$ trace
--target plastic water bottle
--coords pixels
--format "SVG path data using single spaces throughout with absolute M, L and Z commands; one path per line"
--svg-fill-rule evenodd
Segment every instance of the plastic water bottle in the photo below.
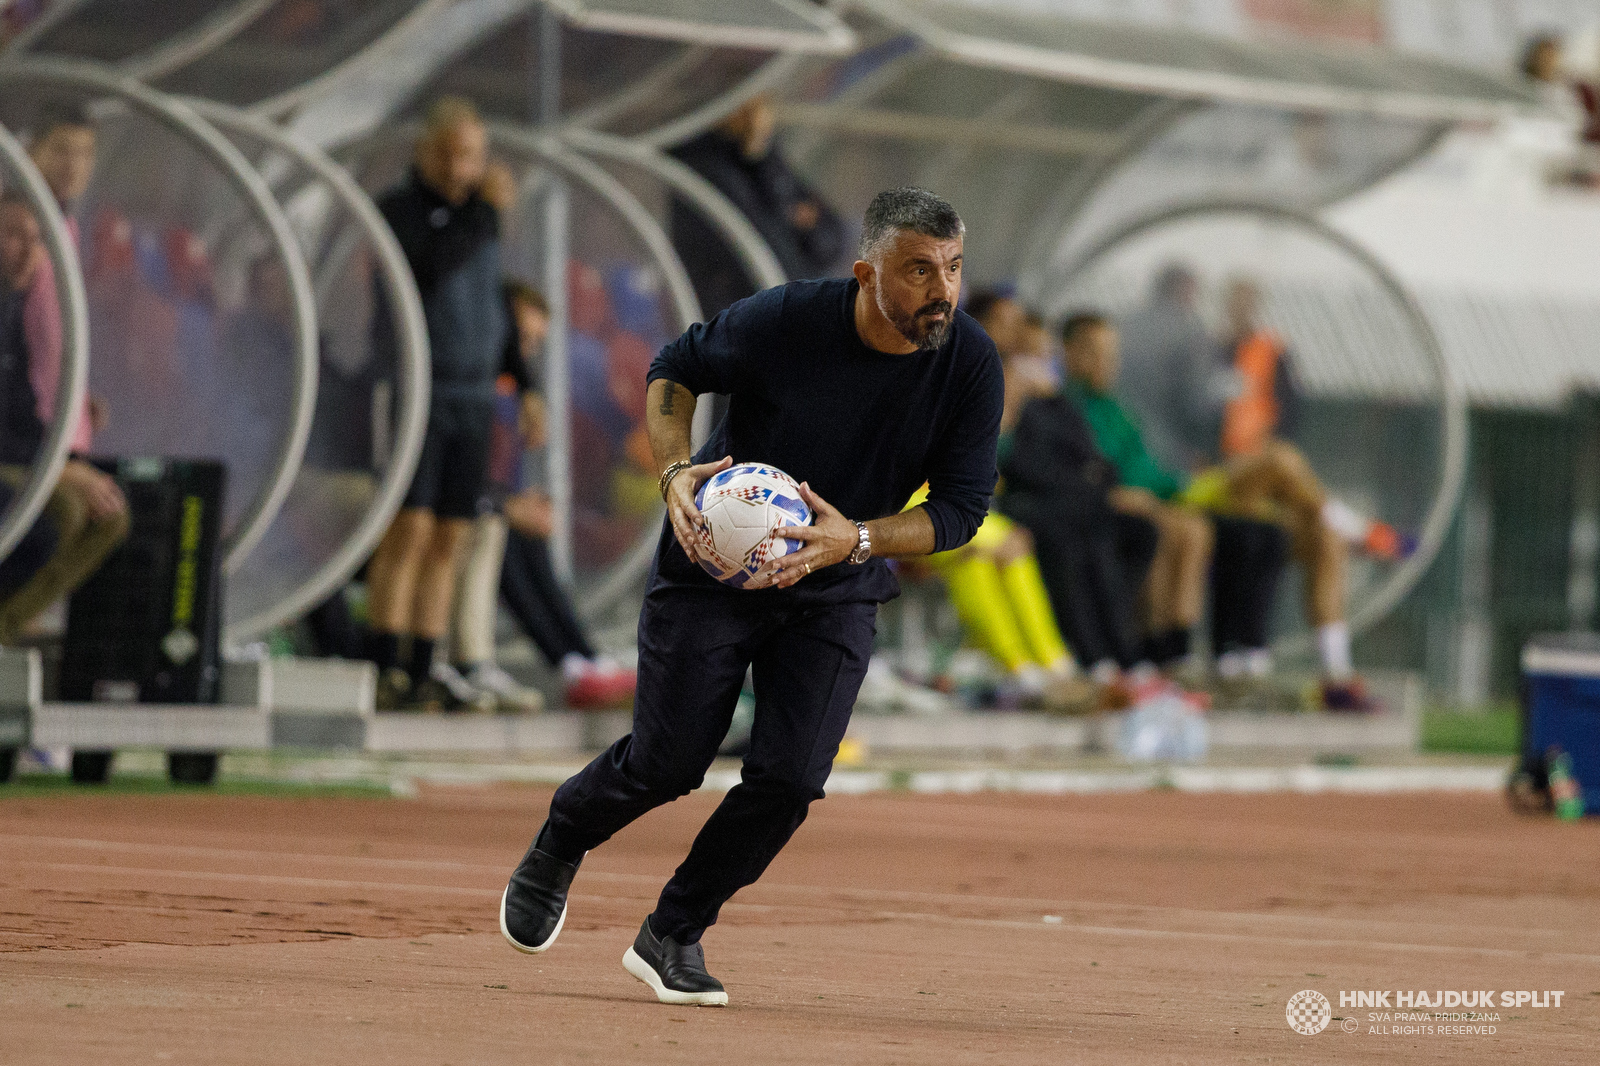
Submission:
M 1576 820 L 1584 814 L 1584 803 L 1579 785 L 1572 772 L 1570 755 L 1553 747 L 1547 756 L 1549 790 L 1557 817 L 1562 820 Z

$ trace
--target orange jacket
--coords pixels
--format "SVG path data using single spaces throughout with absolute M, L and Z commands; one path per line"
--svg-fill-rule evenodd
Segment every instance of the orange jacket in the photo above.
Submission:
M 1223 415 L 1221 450 L 1225 457 L 1255 454 L 1275 433 L 1283 413 L 1276 395 L 1276 386 L 1280 364 L 1286 350 L 1281 340 L 1267 330 L 1255 330 L 1235 346 L 1234 366 L 1244 379 L 1244 391 L 1228 404 Z

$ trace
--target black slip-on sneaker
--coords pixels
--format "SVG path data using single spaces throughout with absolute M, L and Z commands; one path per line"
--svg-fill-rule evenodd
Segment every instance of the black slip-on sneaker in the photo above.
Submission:
M 700 944 L 680 945 L 672 937 L 656 938 L 646 918 L 633 945 L 624 954 L 623 965 L 630 974 L 651 987 L 661 1002 L 674 1005 L 725 1006 L 729 1001 L 723 985 L 706 971 L 703 950 Z
M 507 942 L 518 951 L 530 954 L 542 953 L 552 945 L 564 924 L 569 889 L 581 862 L 569 863 L 538 849 L 537 835 L 535 841 L 511 877 L 503 894 L 500 909 L 500 929 Z

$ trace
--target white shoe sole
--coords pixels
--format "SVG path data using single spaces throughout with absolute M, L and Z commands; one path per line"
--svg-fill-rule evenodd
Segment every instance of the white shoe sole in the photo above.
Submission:
M 666 988 L 655 970 L 638 955 L 630 945 L 623 957 L 623 966 L 632 976 L 651 987 L 660 1002 L 672 1005 L 715 1006 L 725 1006 L 729 1003 L 726 991 L 695 993 L 682 992 Z
M 522 953 L 531 955 L 543 953 L 555 942 L 564 924 L 567 908 L 564 904 L 562 913 L 555 928 L 545 942 L 538 946 L 527 946 L 516 940 L 509 931 L 506 920 L 506 897 L 509 891 L 509 884 L 502 894 L 499 915 L 499 926 L 505 940 L 516 950 Z

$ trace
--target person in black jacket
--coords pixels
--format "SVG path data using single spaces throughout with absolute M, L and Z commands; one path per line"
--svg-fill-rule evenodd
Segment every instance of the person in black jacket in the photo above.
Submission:
M 726 1005 L 728 992 L 707 971 L 700 940 L 730 896 L 758 879 L 820 798 L 872 654 L 877 606 L 898 594 L 896 578 L 884 559 L 953 550 L 970 541 L 987 512 L 994 484 L 1004 382 L 995 346 L 974 320 L 954 307 L 960 290 L 964 226 L 952 206 L 922 189 L 880 192 L 865 215 L 861 251 L 850 278 L 792 282 L 741 301 L 662 348 L 648 372 L 647 428 L 667 511 L 638 626 L 639 670 L 632 731 L 556 790 L 547 820 L 511 877 L 501 901 L 501 933 L 520 951 L 539 954 L 551 945 L 565 920 L 569 888 L 586 853 L 650 810 L 698 788 L 726 735 L 747 673 L 755 678 L 755 718 L 740 780 L 708 820 L 623 958 L 626 967 L 664 1002 L 683 1005 Z M 803 546 L 723 585 L 699 566 L 706 520 L 695 505 L 696 489 L 730 466 L 731 459 L 773 465 L 794 477 L 816 523 L 784 530 Z M 729 411 L 706 445 L 691 457 L 690 432 L 698 395 L 729 394 Z M 904 507 L 925 481 L 930 495 L 919 507 Z
M 832 271 L 845 247 L 845 228 L 840 218 L 796 175 L 773 144 L 774 114 L 770 99 L 763 94 L 752 99 L 711 130 L 674 149 L 671 154 L 695 170 L 732 202 L 759 232 L 790 280 L 825 277 Z M 672 239 L 699 297 L 706 319 L 757 289 L 719 232 L 694 207 L 674 198 L 671 216 Z
M 487 471 L 495 392 L 508 326 L 501 285 L 500 216 L 514 192 L 509 171 L 489 164 L 486 129 L 472 104 L 460 98 L 443 98 L 431 108 L 417 146 L 416 164 L 402 183 L 379 198 L 378 205 L 406 255 L 422 301 L 432 359 L 432 383 L 427 433 L 408 495 L 368 566 L 369 606 L 373 635 L 372 657 L 380 669 L 379 707 L 391 708 L 410 698 L 418 704 L 458 705 L 444 685 L 430 677 L 435 641 L 447 632 L 454 594 L 456 566 L 478 509 Z M 409 670 L 399 669 L 400 646 L 406 636 L 412 645 Z
M 1101 682 L 1112 680 L 1120 670 L 1133 667 L 1140 659 L 1133 612 L 1136 592 L 1155 553 L 1156 528 L 1145 520 L 1114 511 L 1108 497 L 1117 480 L 1115 468 L 1099 453 L 1085 418 L 1068 397 L 1058 394 L 1033 398 L 1023 408 L 999 467 L 1006 487 L 1000 499 L 1001 511 L 1030 531 L 1056 619 L 1074 655 Z

